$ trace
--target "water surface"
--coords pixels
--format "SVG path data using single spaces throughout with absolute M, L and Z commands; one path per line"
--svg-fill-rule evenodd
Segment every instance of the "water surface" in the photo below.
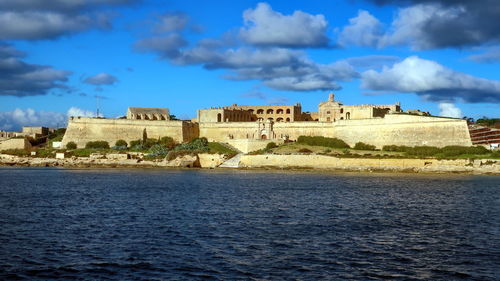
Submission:
M 42 168 L 0 168 L 0 279 L 46 280 L 51 279 L 112 280 L 203 280 L 208 279 L 221 280 L 363 280 L 380 279 L 403 280 L 500 280 L 500 178 L 496 176 L 395 174 L 323 173 L 301 172 L 109 169 L 81 170 Z

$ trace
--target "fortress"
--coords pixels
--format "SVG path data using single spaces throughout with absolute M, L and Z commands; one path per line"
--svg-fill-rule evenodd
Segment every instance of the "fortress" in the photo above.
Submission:
M 66 133 L 62 142 L 63 147 L 69 142 L 75 142 L 78 147 L 84 147 L 87 142 L 102 140 L 108 141 L 112 146 L 119 138 L 129 142 L 133 140 L 170 136 L 178 142 L 186 142 L 197 137 L 206 137 L 209 141 L 228 142 L 240 141 L 255 142 L 259 140 L 272 140 L 278 142 L 295 140 L 300 136 L 319 136 L 340 138 L 352 146 L 359 141 L 374 145 L 380 148 L 384 145 L 396 145 L 419 146 L 424 145 L 441 147 L 449 145 L 472 146 L 471 139 L 466 121 L 459 119 L 427 116 L 420 111 L 412 114 L 403 112 L 399 103 L 387 105 L 345 105 L 335 100 L 334 94 L 330 94 L 328 100 L 320 103 L 317 112 L 302 112 L 300 104 L 288 106 L 239 106 L 235 104 L 231 106 L 197 110 L 197 118 L 190 121 L 171 120 L 168 109 L 129 107 L 126 117 L 116 119 L 77 117 L 70 117 Z

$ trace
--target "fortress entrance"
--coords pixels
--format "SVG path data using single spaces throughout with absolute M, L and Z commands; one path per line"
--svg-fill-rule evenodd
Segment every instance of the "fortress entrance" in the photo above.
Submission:
M 262 136 L 261 134 L 261 139 L 264 140 L 268 139 L 267 138 L 267 137 L 264 133 Z

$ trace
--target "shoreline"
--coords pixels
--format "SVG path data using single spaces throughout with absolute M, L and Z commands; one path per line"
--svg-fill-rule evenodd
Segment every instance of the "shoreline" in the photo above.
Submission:
M 224 161 L 220 155 L 183 156 L 170 161 L 164 160 L 118 159 L 95 159 L 84 157 L 75 157 L 63 159 L 27 157 L 22 157 L 0 154 L 0 167 L 52 167 L 86 169 L 99 168 L 152 168 L 171 169 L 236 170 L 266 170 L 289 171 L 327 171 L 375 173 L 413 173 L 436 174 L 467 174 L 500 175 L 500 160 L 493 159 L 471 160 L 466 159 L 448 160 L 426 159 L 384 159 L 362 158 L 339 158 L 317 155 L 243 155 L 239 166 L 235 168 L 217 167 Z

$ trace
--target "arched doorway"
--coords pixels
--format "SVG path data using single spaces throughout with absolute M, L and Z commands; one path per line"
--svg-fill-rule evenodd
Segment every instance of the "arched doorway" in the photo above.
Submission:
M 221 122 L 222 121 L 222 117 L 221 113 L 218 113 L 217 116 L 217 122 Z
M 262 133 L 261 138 L 262 140 L 266 140 L 267 139 L 267 135 L 263 134 Z

